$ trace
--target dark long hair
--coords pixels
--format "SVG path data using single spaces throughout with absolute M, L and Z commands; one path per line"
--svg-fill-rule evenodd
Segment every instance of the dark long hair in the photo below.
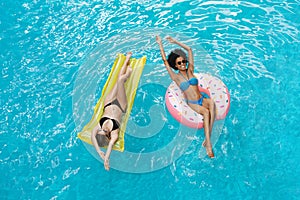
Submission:
M 176 66 L 176 60 L 178 57 L 182 57 L 186 60 L 187 59 L 187 55 L 186 54 L 183 50 L 179 49 L 176 49 L 172 51 L 171 52 L 168 56 L 168 59 L 167 60 L 169 64 L 173 69 L 178 70 L 178 68 Z

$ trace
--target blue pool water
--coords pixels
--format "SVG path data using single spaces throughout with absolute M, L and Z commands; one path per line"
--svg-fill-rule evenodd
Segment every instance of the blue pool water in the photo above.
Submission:
M 164 1 L 15 1 L 9 0 L 0 2 L 0 62 L 1 66 L 0 103 L 0 167 L 1 172 L 0 187 L 0 199 L 215 199 L 299 199 L 300 193 L 299 175 L 300 151 L 300 105 L 299 101 L 300 79 L 300 17 L 300 0 L 280 1 Z M 220 78 L 228 86 L 231 97 L 231 107 L 226 119 L 217 123 L 214 133 L 214 144 L 215 160 L 208 159 L 202 149 L 203 130 L 197 131 L 181 126 L 169 115 L 164 103 L 164 92 L 170 81 L 161 61 L 158 48 L 154 38 L 158 33 L 163 37 L 170 35 L 193 47 L 197 71 L 210 73 Z M 77 134 L 90 119 L 116 54 L 132 51 L 135 58 L 147 55 L 147 60 L 125 136 L 126 145 L 124 154 L 115 152 L 111 159 L 112 170 L 106 172 L 90 147 L 77 138 Z M 167 52 L 176 47 L 164 42 Z

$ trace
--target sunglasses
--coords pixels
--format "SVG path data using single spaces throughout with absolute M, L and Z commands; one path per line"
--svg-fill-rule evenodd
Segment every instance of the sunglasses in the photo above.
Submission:
M 179 65 L 188 63 L 188 61 L 186 60 L 181 60 L 183 61 L 178 61 L 177 64 Z

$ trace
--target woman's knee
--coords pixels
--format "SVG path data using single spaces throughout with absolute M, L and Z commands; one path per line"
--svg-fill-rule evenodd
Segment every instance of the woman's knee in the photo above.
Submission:
M 125 83 L 125 80 L 124 75 L 122 76 L 123 75 L 119 76 L 117 83 L 119 85 L 121 85 Z
M 200 109 L 200 114 L 203 115 L 204 119 L 205 118 L 209 117 L 209 110 L 206 108 L 204 107 Z
M 119 85 L 120 84 L 124 84 L 127 80 L 128 79 L 130 74 L 122 74 L 124 75 L 120 75 L 118 78 Z
M 215 111 L 215 104 L 213 100 L 212 99 L 208 99 L 208 105 L 209 109 L 213 111 L 214 109 Z

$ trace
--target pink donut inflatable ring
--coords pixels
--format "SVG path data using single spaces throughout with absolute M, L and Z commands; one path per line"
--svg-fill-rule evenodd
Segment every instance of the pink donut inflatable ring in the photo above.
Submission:
M 178 121 L 184 125 L 189 127 L 198 129 L 203 128 L 203 116 L 197 113 L 188 106 L 184 97 L 184 93 L 180 89 L 174 81 L 173 81 L 168 88 L 166 92 L 165 98 L 167 108 L 171 115 Z M 226 86 L 220 79 L 211 75 L 202 73 L 196 73 L 195 75 L 198 80 L 199 88 L 200 92 L 206 93 L 210 98 L 214 100 L 216 107 L 216 120 L 220 120 L 225 118 L 229 110 L 230 104 L 230 95 Z

